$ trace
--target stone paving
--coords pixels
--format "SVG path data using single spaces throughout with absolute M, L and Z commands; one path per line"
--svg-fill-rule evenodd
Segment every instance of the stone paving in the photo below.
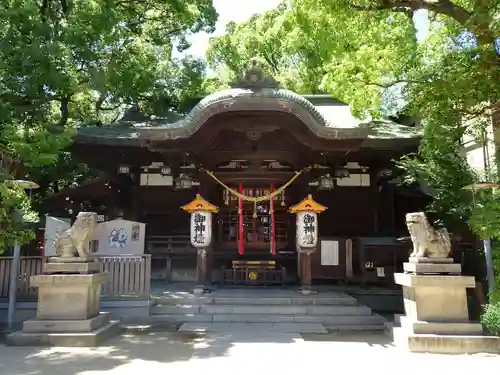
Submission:
M 209 333 L 204 336 L 191 333 L 160 331 L 128 333 L 110 340 L 101 348 L 40 348 L 0 347 L 0 374 L 4 375 L 123 375 L 142 374 L 146 375 L 167 374 L 179 375 L 212 374 L 277 374 L 298 375 L 308 371 L 370 375 L 413 374 L 426 375 L 449 373 L 457 374 L 496 373 L 500 367 L 500 356 L 490 355 L 446 355 L 412 354 L 392 346 L 387 337 L 380 334 L 329 334 L 325 335 L 307 334 L 234 332 L 221 334 Z

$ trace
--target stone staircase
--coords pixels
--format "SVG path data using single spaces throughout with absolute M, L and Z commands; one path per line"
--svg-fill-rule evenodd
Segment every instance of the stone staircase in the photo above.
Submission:
M 155 298 L 151 311 L 151 318 L 153 322 L 184 323 L 184 330 L 197 330 L 196 327 L 201 327 L 200 330 L 221 330 L 241 328 L 245 327 L 253 330 L 264 329 L 262 330 L 274 329 L 297 332 L 352 331 L 384 331 L 384 318 L 372 312 L 370 308 L 359 304 L 356 299 L 346 294 L 337 292 L 324 292 L 309 296 L 303 296 L 292 290 L 250 290 L 244 289 L 228 290 L 218 290 L 203 296 L 194 296 L 188 293 L 167 293 Z

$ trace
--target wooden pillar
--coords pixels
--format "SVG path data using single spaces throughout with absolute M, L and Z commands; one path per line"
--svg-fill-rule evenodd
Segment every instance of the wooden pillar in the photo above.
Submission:
M 173 282 L 172 281 L 172 259 L 168 254 L 166 257 L 166 266 L 165 264 L 166 270 L 166 281 L 169 283 Z
M 212 246 L 207 247 L 209 248 L 197 249 L 197 267 L 196 271 L 197 277 L 197 284 L 206 286 L 212 282 L 211 277 L 211 273 L 209 269 L 212 263 Z M 203 173 L 199 175 L 198 180 L 200 183 L 199 190 L 199 194 L 204 198 L 211 202 L 211 195 L 212 191 L 211 186 L 211 181 L 207 175 Z M 212 244 L 215 240 L 214 231 L 216 224 L 216 216 L 212 214 Z
M 134 185 L 131 187 L 130 192 L 130 215 L 129 213 L 130 220 L 137 221 L 141 220 L 140 219 L 140 210 L 139 205 L 140 189 L 139 191 L 140 186 L 136 185 L 137 181 L 134 181 Z
M 390 189 L 390 205 L 391 223 L 391 229 L 392 233 L 396 233 L 396 193 L 394 188 L 391 184 Z
M 295 243 L 297 254 L 298 276 L 300 283 L 300 288 L 303 293 L 307 293 L 307 291 L 311 291 L 311 281 L 312 277 L 311 262 L 311 253 L 304 252 L 299 248 L 297 243 Z M 289 190 L 294 193 L 290 195 L 288 201 L 290 205 L 292 205 L 299 201 L 308 194 L 310 190 L 309 183 L 309 179 L 303 174 L 292 184 L 293 188 Z M 289 225 L 289 228 L 293 228 L 293 233 L 287 234 L 296 241 L 296 234 L 297 228 L 295 215 L 292 215 L 292 225 Z
M 300 266 L 300 275 L 301 291 L 305 294 L 311 293 L 311 278 L 312 274 L 311 269 L 311 262 L 312 252 L 300 252 L 299 260 Z
M 346 277 L 348 281 L 353 278 L 353 261 L 352 263 L 353 257 L 353 252 L 352 239 L 346 239 L 345 242 L 346 265 Z
M 198 248 L 197 251 L 197 267 L 196 271 L 197 279 L 197 284 L 201 286 L 201 285 L 205 285 L 207 281 L 208 268 L 207 249 L 205 248 Z
M 373 210 L 373 233 L 376 237 L 377 236 L 379 231 L 379 213 L 380 199 L 380 195 L 378 181 L 376 176 L 373 172 L 370 176 L 370 178 L 372 183 L 373 200 L 372 204 Z

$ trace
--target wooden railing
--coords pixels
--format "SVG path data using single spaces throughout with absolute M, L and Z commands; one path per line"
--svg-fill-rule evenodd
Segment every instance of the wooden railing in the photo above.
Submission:
M 150 254 L 154 255 L 174 254 L 178 254 L 195 253 L 195 248 L 191 244 L 189 235 L 171 235 L 167 236 L 150 236 L 146 238 L 147 248 Z
M 36 289 L 29 286 L 29 277 L 33 275 L 41 274 L 44 261 L 44 258 L 39 256 L 27 256 L 25 257 L 21 257 L 20 266 L 20 270 L 18 280 L 18 297 L 28 299 L 36 297 L 37 293 Z M 0 257 L 0 298 L 8 298 L 11 273 L 12 257 Z
M 114 298 L 118 297 L 123 298 L 131 297 L 134 298 L 149 298 L 150 290 L 151 268 L 151 255 L 145 255 L 139 256 L 135 255 L 128 256 L 99 256 L 99 260 L 101 264 L 101 271 L 109 274 L 108 279 L 103 285 L 101 295 L 105 297 Z M 39 257 L 32 256 L 28 257 L 21 257 L 20 271 L 18 281 L 18 299 L 25 300 L 35 299 L 37 295 L 37 289 L 29 285 L 30 276 L 41 274 L 43 264 L 47 259 L 43 257 Z M 12 257 L 0 257 L 0 298 L 8 298 L 10 279 L 10 270 L 12 261 Z
M 151 255 L 132 256 L 100 256 L 101 267 L 101 271 L 109 274 L 108 279 L 102 286 L 101 296 L 109 297 L 145 297 L 149 298 L 150 293 L 151 271 Z

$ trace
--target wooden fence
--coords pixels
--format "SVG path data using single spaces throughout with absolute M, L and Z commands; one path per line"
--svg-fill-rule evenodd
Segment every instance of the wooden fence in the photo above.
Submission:
M 23 299 L 31 299 L 35 298 L 37 292 L 35 288 L 29 286 L 29 276 L 34 275 L 41 274 L 44 261 L 43 257 L 37 256 L 28 256 L 24 257 L 21 257 L 20 266 L 20 270 L 18 280 L 18 298 Z M 11 273 L 11 267 L 13 259 L 12 257 L 0 257 L 0 298 L 8 298 Z
M 128 256 L 99 256 L 98 258 L 101 264 L 101 271 L 109 274 L 107 281 L 103 284 L 101 295 L 105 297 L 124 298 L 130 297 L 135 298 L 149 298 L 150 292 L 151 266 L 151 255 L 145 255 L 139 256 L 135 255 Z M 18 281 L 18 298 L 21 300 L 29 300 L 36 299 L 37 289 L 30 286 L 29 282 L 30 276 L 42 273 L 42 267 L 47 258 L 32 256 L 21 257 L 20 271 Z M 13 257 L 0 257 L 0 298 L 8 298 L 10 279 L 10 271 Z

